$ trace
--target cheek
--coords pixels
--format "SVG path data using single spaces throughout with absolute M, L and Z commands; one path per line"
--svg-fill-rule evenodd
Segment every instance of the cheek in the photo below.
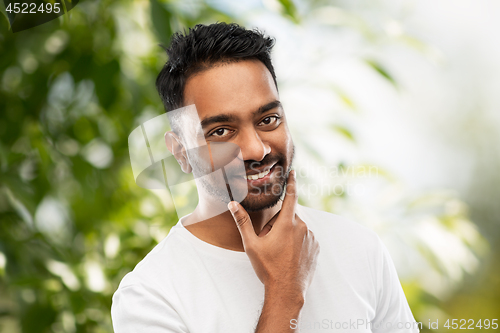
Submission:
M 288 127 L 286 122 L 281 126 L 280 127 L 282 131 L 282 139 L 285 146 L 286 144 L 287 149 L 292 150 L 293 150 L 293 141 Z
M 293 151 L 293 141 L 289 131 L 285 123 L 273 132 L 272 131 L 272 136 L 273 148 L 278 152 L 286 156 L 290 159 Z

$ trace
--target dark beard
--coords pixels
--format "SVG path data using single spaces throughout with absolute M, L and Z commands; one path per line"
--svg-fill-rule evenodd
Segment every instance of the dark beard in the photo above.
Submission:
M 290 164 L 285 171 L 285 166 L 287 162 L 286 156 L 280 153 L 265 156 L 262 161 L 248 160 L 244 161 L 246 171 L 254 170 L 264 166 L 275 164 L 273 168 L 276 168 L 278 178 L 276 183 L 267 185 L 262 187 L 256 187 L 248 190 L 248 194 L 240 203 L 247 212 L 254 212 L 273 207 L 277 204 L 282 197 L 290 170 L 294 155 L 294 150 L 293 148 Z M 230 197 L 231 190 L 226 180 L 225 185 L 220 178 L 218 182 L 213 179 L 210 181 L 202 181 L 201 185 L 210 197 L 227 205 L 232 200 L 238 200 Z M 213 186 L 218 183 L 223 186 Z
M 275 166 L 278 177 L 279 177 L 277 183 L 267 185 L 261 188 L 257 188 L 251 189 L 244 200 L 240 203 L 247 212 L 253 212 L 262 210 L 273 207 L 279 202 L 284 192 L 294 155 L 294 151 L 293 149 L 289 167 L 288 165 L 285 171 L 285 166 L 287 162 L 286 156 L 282 154 L 270 155 L 266 156 L 262 161 L 245 161 L 245 166 L 246 170 L 250 170 L 258 168 L 263 165 L 269 165 L 276 162 Z M 253 193 L 254 189 L 258 194 Z
M 253 212 L 262 210 L 273 207 L 278 203 L 281 198 L 284 191 L 287 180 L 288 174 L 290 170 L 288 170 L 285 177 L 280 177 L 279 183 L 273 184 L 270 190 L 264 191 L 264 195 L 266 196 L 266 200 L 253 200 L 252 196 L 256 196 L 250 192 L 244 200 L 240 203 L 244 209 L 248 212 Z M 276 187 L 280 190 L 277 192 L 272 190 Z

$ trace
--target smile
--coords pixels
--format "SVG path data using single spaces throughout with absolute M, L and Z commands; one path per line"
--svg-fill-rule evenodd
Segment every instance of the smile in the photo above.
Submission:
M 248 175 L 244 177 L 248 180 L 255 180 L 260 179 L 264 177 L 269 174 L 270 170 L 267 170 L 258 174 L 252 175 Z

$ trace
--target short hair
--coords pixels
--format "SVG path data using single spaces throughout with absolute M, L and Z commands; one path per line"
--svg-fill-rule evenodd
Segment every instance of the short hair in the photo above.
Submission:
M 270 72 L 277 88 L 277 82 L 270 54 L 275 41 L 272 37 L 266 36 L 257 29 L 249 30 L 235 23 L 218 22 L 210 25 L 199 24 L 183 33 L 178 32 L 173 35 L 169 47 L 165 49 L 168 56 L 168 60 L 159 74 L 156 81 L 156 87 L 167 112 L 183 106 L 185 84 L 190 77 L 200 72 L 211 68 L 216 65 L 247 60 L 260 60 Z

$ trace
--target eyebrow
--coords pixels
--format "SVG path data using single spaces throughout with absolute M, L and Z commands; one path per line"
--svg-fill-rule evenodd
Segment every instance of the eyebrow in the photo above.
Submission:
M 215 123 L 228 122 L 232 122 L 236 121 L 236 117 L 234 115 L 228 114 L 221 114 L 216 116 L 208 117 L 206 118 L 201 121 L 201 127 L 204 128 Z M 280 107 L 282 106 L 280 102 L 281 101 L 275 100 L 258 108 L 253 114 L 253 116 L 256 116 L 264 113 L 275 108 Z
M 280 102 L 281 101 L 275 100 L 263 106 L 259 107 L 259 108 L 255 113 L 254 111 L 254 116 L 262 114 L 268 111 L 282 106 Z

